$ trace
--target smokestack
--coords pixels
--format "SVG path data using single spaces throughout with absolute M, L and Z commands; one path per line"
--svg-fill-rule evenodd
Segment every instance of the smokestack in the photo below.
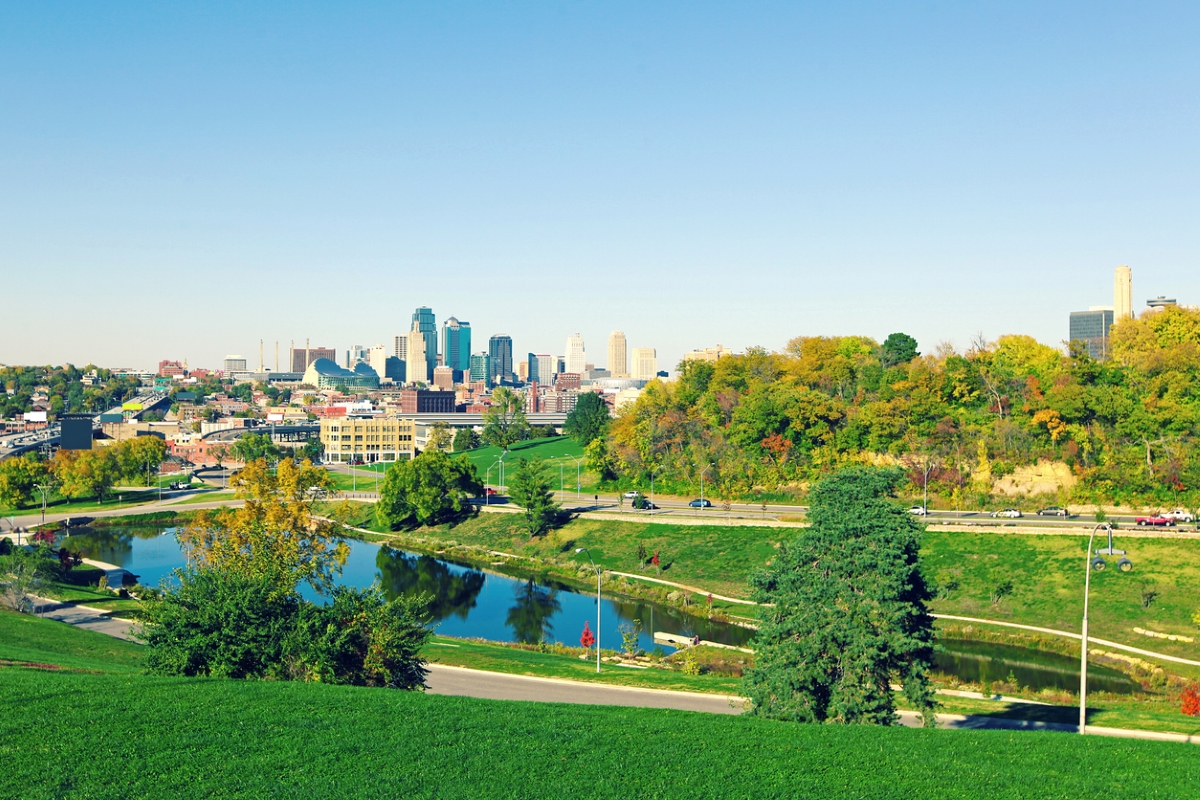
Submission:
M 260 339 L 259 362 L 258 372 L 261 374 L 263 371 L 263 340 Z
M 310 339 L 306 338 L 305 343 L 305 354 L 304 365 L 305 371 L 310 363 L 310 345 L 309 340 Z
M 280 341 L 276 340 L 275 345 L 275 371 L 279 373 L 279 342 Z

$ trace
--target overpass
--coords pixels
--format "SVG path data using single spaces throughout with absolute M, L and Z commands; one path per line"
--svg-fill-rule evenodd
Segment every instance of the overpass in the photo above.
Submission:
M 0 437 L 0 459 L 20 455 L 37 450 L 49 450 L 58 445 L 61 435 L 61 426 L 56 422 L 43 430 Z M 142 414 L 164 403 L 168 397 L 168 393 L 159 391 L 149 391 L 123 402 L 141 404 L 142 408 L 132 414 L 133 418 L 140 418 Z M 101 430 L 100 413 L 92 417 L 93 432 Z M 118 406 L 101 413 L 124 413 L 123 406 Z

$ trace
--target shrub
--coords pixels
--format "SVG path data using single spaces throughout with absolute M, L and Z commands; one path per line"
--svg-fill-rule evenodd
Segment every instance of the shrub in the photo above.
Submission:
M 1200 683 L 1192 682 L 1183 690 L 1181 697 L 1182 704 L 1181 709 L 1183 714 L 1194 717 L 1200 716 Z

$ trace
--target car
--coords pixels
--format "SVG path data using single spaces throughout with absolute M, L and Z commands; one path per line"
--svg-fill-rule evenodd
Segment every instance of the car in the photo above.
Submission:
M 1155 516 L 1135 517 L 1135 524 L 1139 526 L 1174 526 L 1176 521 L 1172 518 L 1164 515 L 1153 515 Z
M 489 496 L 493 496 L 498 494 L 497 490 L 491 487 L 486 487 L 485 494 Z
M 694 499 L 688 503 L 688 507 L 701 508 L 711 508 L 712 506 L 711 502 L 706 499 Z
M 1011 508 L 1004 509 L 992 512 L 991 516 L 994 518 L 1019 518 L 1023 516 L 1022 512 L 1019 509 Z
M 660 508 L 657 505 L 642 496 L 638 499 L 635 499 L 633 503 L 634 508 L 641 510 L 656 510 Z
M 631 490 L 624 493 L 623 496 L 626 499 L 634 499 L 640 496 L 640 492 Z
M 1172 511 L 1164 513 L 1161 516 L 1173 519 L 1176 522 L 1183 522 L 1190 523 L 1195 521 L 1195 518 L 1193 514 L 1183 509 L 1177 509 Z
M 928 509 L 923 506 L 918 505 L 912 507 L 907 510 L 907 513 L 919 516 L 928 516 Z
M 1050 516 L 1069 517 L 1070 515 L 1067 509 L 1059 507 L 1047 507 L 1037 511 L 1037 516 Z

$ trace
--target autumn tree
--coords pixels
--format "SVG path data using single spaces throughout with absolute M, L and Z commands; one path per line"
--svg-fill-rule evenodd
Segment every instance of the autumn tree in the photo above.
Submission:
M 0 461 L 0 505 L 18 508 L 29 505 L 35 498 L 38 484 L 45 486 L 49 482 L 50 476 L 46 463 L 32 456 L 25 455 Z

